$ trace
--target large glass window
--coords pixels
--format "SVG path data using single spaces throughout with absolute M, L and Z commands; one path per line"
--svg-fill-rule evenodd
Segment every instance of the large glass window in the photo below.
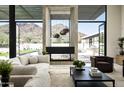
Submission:
M 79 23 L 78 26 L 78 58 L 87 62 L 89 61 L 89 57 L 93 55 L 96 56 L 94 55 L 99 55 L 99 25 L 102 23 L 92 23 L 88 22 L 90 23 Z
M 51 46 L 59 46 L 60 47 L 65 46 L 69 46 L 69 37 L 70 33 L 69 24 L 69 20 L 51 20 Z
M 38 22 L 18 22 L 16 23 L 17 33 L 17 45 L 16 43 L 17 47 L 17 55 L 25 55 L 23 54 L 37 55 L 42 53 L 42 36 L 43 34 L 42 23 Z
M 9 57 L 9 23 L 7 22 L 0 22 L 0 60 L 7 60 Z
M 84 20 L 80 20 L 78 24 L 78 59 L 82 60 L 86 62 L 90 62 L 90 56 L 99 56 L 97 55 L 104 56 L 105 54 L 105 38 L 104 40 L 105 34 L 104 35 L 105 31 L 105 6 L 81 6 L 78 8 L 86 9 L 87 7 L 87 9 L 92 7 L 92 12 L 91 11 L 89 16 L 86 12 L 86 15 L 88 16 L 82 15 L 85 16 L 81 18 Z M 100 10 L 94 13 L 96 14 L 91 14 L 95 11 L 93 9 L 98 9 Z
M 69 48 L 70 38 L 70 31 L 69 27 L 70 29 L 69 24 L 69 20 L 51 20 L 51 46 L 53 47 L 57 46 L 55 47 L 63 47 L 68 46 Z M 50 58 L 55 59 L 70 59 L 70 55 L 68 54 L 52 54 L 52 57 Z
M 9 58 L 9 20 L 8 22 L 9 16 L 9 6 L 7 5 L 0 5 L 0 60 L 8 60 Z

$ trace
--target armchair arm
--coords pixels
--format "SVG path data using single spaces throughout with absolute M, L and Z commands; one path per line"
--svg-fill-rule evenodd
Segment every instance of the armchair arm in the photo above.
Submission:
M 91 67 L 95 67 L 96 63 L 95 56 L 91 56 L 90 58 L 91 62 Z
M 113 58 L 111 57 L 107 57 L 107 62 L 111 63 L 112 65 L 113 63 Z

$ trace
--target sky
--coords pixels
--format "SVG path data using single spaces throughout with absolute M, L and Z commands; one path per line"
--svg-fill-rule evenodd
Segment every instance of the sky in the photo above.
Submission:
M 89 36 L 95 34 L 99 32 L 98 27 L 101 23 L 79 23 L 78 26 L 78 31 L 85 34 Z

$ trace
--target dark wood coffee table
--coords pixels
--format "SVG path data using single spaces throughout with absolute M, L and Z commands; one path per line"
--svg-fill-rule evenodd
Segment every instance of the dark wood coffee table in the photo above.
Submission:
M 76 70 L 75 67 L 70 67 L 70 76 L 72 76 L 75 86 L 76 87 L 77 87 L 77 83 L 80 82 L 112 82 L 114 88 L 115 86 L 115 80 L 111 78 L 104 73 L 101 72 L 102 76 L 103 77 L 92 77 L 89 75 L 89 71 L 90 67 L 84 67 L 85 70 L 79 71 Z

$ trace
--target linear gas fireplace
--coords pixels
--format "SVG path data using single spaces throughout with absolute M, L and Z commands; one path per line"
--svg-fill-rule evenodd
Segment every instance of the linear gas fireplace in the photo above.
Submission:
M 63 61 L 64 60 L 64 61 L 71 61 L 72 60 L 72 57 L 71 56 L 72 54 L 74 54 L 74 51 L 75 51 L 74 47 L 46 47 L 46 51 L 50 55 L 50 59 L 51 61 L 58 61 L 58 60 L 62 60 Z M 55 57 L 54 58 L 52 57 L 54 55 Z M 57 57 L 57 56 L 60 56 L 60 57 Z M 61 55 L 61 56 L 60 55 Z M 65 57 L 64 57 L 65 56 Z

